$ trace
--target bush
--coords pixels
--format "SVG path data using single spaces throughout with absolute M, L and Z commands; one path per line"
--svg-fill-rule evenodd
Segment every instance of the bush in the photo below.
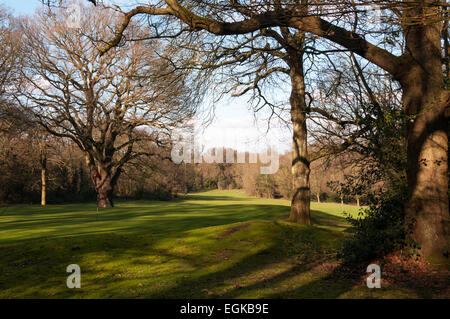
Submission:
M 362 210 L 357 218 L 349 216 L 346 218 L 352 226 L 353 235 L 348 240 L 344 241 L 339 257 L 343 259 L 343 264 L 351 264 L 365 261 L 369 261 L 394 251 L 401 249 L 406 246 L 406 240 L 404 222 L 404 201 L 406 192 L 403 188 L 398 190 L 384 193 L 378 196 L 371 196 L 369 208 Z
M 136 187 L 130 197 L 133 199 L 138 200 L 149 200 L 168 201 L 172 199 L 173 197 L 172 193 L 168 190 L 167 190 L 162 187 L 153 187 L 152 189 L 148 189 L 143 187 Z

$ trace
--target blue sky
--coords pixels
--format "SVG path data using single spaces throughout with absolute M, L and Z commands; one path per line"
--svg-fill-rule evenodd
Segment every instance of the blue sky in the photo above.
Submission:
M 263 112 L 255 118 L 249 107 L 246 96 L 241 98 L 229 98 L 216 104 L 214 121 L 207 127 L 197 127 L 197 138 L 198 143 L 206 148 L 218 146 L 232 147 L 241 151 L 257 151 L 262 150 L 270 146 L 281 152 L 291 149 L 291 137 L 289 128 L 283 127 L 273 125 L 267 133 L 267 123 L 261 118 L 265 117 Z M 0 0 L 0 3 L 13 10 L 16 15 L 31 14 L 42 5 L 40 0 Z M 207 109 L 210 107 L 207 101 L 202 108 Z M 127 0 L 115 1 L 125 3 Z
M 13 9 L 15 14 L 32 14 L 41 4 L 39 0 L 0 0 L 0 3 L 7 7 L 11 9 Z

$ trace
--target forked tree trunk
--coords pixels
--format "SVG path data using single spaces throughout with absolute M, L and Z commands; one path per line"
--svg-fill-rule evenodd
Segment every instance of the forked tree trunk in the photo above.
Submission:
M 449 262 L 444 256 L 444 251 L 450 249 L 448 182 L 448 128 L 449 94 L 443 87 L 442 61 L 440 31 L 441 23 L 419 25 L 410 27 L 406 36 L 407 46 L 413 56 L 403 67 L 404 73 L 398 76 L 403 88 L 403 101 L 408 122 L 407 151 L 408 201 L 405 208 L 405 220 L 407 231 L 411 232 L 412 237 L 419 245 L 424 256 L 439 262 Z
M 112 176 L 111 171 L 107 169 L 108 165 L 105 163 L 100 164 L 96 164 L 93 155 L 92 157 L 87 151 L 85 154 L 85 160 L 87 165 L 90 169 L 91 176 L 93 184 L 97 194 L 97 203 L 98 207 L 106 208 L 107 207 L 113 207 L 113 199 L 112 201 L 113 193 L 113 189 L 114 185 Z
M 293 126 L 292 160 L 293 193 L 291 205 L 290 221 L 302 224 L 311 225 L 310 210 L 310 181 L 309 183 L 310 167 L 307 145 L 307 136 L 306 117 L 307 107 L 305 99 L 305 87 L 302 61 L 297 61 L 297 67 L 291 67 L 291 79 L 292 89 L 290 98 L 291 112 L 291 118 Z

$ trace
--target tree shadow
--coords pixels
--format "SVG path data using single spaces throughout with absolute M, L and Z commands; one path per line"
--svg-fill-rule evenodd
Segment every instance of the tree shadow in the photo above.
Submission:
M 312 218 L 313 225 L 328 226 L 344 231 L 349 228 L 349 226 L 345 218 L 326 213 L 316 210 L 311 210 L 311 220 Z
M 258 200 L 257 198 L 250 198 L 240 197 L 228 195 L 205 195 L 194 193 L 190 193 L 192 194 L 188 194 L 185 198 L 179 198 L 178 201 L 188 201 L 192 200 L 205 201 L 248 201 L 246 202 Z
M 195 199 L 209 202 L 197 203 L 187 200 L 134 207 L 134 203 L 100 211 L 99 217 L 89 211 L 76 212 L 77 206 L 69 205 L 71 212 L 59 213 L 65 206 L 53 207 L 49 213 L 35 215 L 26 210 L 14 212 L 21 218 L 0 225 L 0 268 L 7 276 L 0 279 L 0 290 L 25 291 L 27 296 L 47 298 L 46 292 L 53 293 L 59 297 L 84 296 L 82 291 L 74 294 L 65 288 L 65 267 L 76 260 L 89 260 L 89 256 L 98 256 L 100 265 L 117 264 L 118 270 L 123 267 L 157 267 L 166 260 L 180 260 L 192 269 L 212 266 L 201 264 L 206 259 L 194 253 L 184 254 L 171 249 L 156 248 L 158 241 L 173 242 L 174 249 L 179 245 L 177 241 L 189 236 L 195 231 L 200 231 L 205 236 L 219 237 L 217 233 L 208 233 L 207 227 L 234 225 L 238 223 L 267 223 L 272 220 L 287 219 L 290 207 L 276 204 L 226 204 L 237 199 L 227 196 L 201 196 Z M 227 247 L 218 252 L 205 246 L 203 253 L 214 254 L 214 267 L 204 275 L 178 278 L 175 283 L 157 290 L 143 293 L 142 297 L 151 298 L 235 298 L 245 293 L 256 294 L 269 287 L 274 287 L 312 270 L 320 264 L 320 260 L 292 262 L 292 254 L 286 252 L 286 243 L 279 238 L 266 247 L 239 259 L 233 258 L 233 250 L 239 251 L 239 241 L 226 242 Z M 313 281 L 309 280 L 296 289 L 280 288 L 279 293 L 269 292 L 260 293 L 265 297 L 289 298 L 323 296 L 332 299 L 351 286 L 343 284 L 331 285 L 333 275 L 329 274 L 330 279 L 324 278 Z M 120 297 L 129 279 L 108 277 L 91 281 L 106 296 Z M 299 227 L 292 225 L 302 236 L 293 239 L 303 241 L 323 241 L 330 231 L 312 227 Z M 314 210 L 312 214 L 314 222 L 321 226 L 340 227 L 346 219 Z M 223 289 L 231 280 L 237 283 L 235 287 L 210 295 L 203 292 Z M 176 276 L 189 275 L 192 270 L 178 269 L 168 269 Z M 263 273 L 269 268 L 273 270 L 264 278 L 254 277 L 255 273 Z M 103 274 L 102 270 L 93 270 L 88 267 L 87 272 L 94 276 Z M 146 256 L 162 257 L 162 261 L 142 260 Z M 277 229 L 278 234 L 286 234 L 290 230 L 286 227 Z M 4 236 L 9 232 L 22 233 L 22 237 Z M 334 287 L 330 293 L 323 292 L 326 286 Z M 279 265 L 284 262 L 289 264 L 280 270 Z M 253 280 L 242 284 L 250 276 Z M 248 229 L 241 229 L 240 233 L 246 233 Z M 333 230 L 331 236 L 340 234 Z M 256 242 L 260 238 L 250 238 Z M 226 201 L 222 205 L 217 201 Z M 226 237 L 218 240 L 230 240 Z M 231 257 L 227 261 L 223 257 Z

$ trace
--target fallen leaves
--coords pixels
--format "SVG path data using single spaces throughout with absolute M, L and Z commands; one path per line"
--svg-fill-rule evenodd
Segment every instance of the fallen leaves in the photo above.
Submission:
M 214 295 L 214 292 L 211 291 L 207 289 L 203 289 L 202 292 L 208 295 Z

